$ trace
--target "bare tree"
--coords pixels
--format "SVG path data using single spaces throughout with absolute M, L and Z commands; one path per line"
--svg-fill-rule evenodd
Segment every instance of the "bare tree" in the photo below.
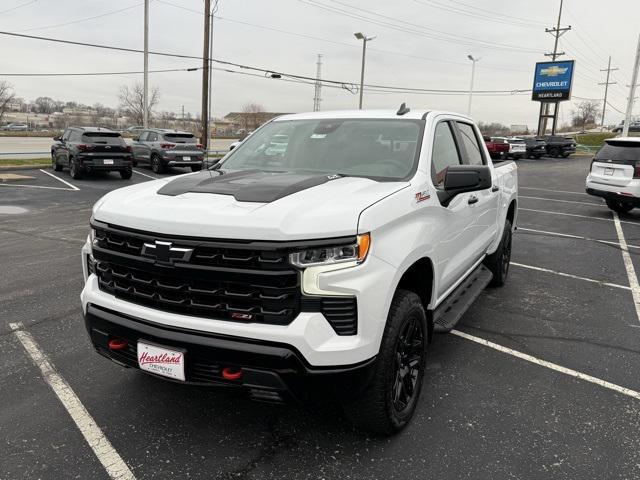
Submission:
M 37 113 L 46 114 L 50 114 L 56 111 L 56 101 L 49 97 L 38 97 L 34 102 L 35 107 L 34 109 Z
M 1 122 L 5 112 L 8 108 L 9 103 L 11 103 L 15 97 L 15 94 L 12 85 L 5 81 L 0 81 L 0 122 Z
M 262 122 L 261 121 L 262 113 L 266 112 L 263 106 L 254 102 L 249 102 L 242 107 L 242 121 L 243 127 L 247 130 L 254 130 L 260 126 Z
M 600 113 L 600 102 L 593 100 L 587 100 L 580 102 L 576 110 L 572 111 L 572 122 L 574 127 L 582 126 L 583 130 L 586 124 L 596 124 L 596 118 Z
M 143 85 L 139 82 L 130 86 L 126 85 L 122 85 L 119 90 L 118 96 L 121 110 L 137 125 L 142 125 L 144 117 L 144 92 Z M 154 87 L 149 91 L 148 102 L 149 119 L 151 118 L 153 110 L 158 104 L 160 95 L 158 87 Z

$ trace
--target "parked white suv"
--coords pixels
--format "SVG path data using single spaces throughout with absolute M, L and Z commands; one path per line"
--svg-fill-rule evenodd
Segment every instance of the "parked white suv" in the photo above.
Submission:
M 640 206 L 640 137 L 622 137 L 605 140 L 603 147 L 596 154 L 591 164 L 590 171 L 586 179 L 586 190 L 588 194 L 604 198 L 610 209 L 620 213 L 628 212 L 634 208 Z
M 509 270 L 512 232 L 516 221 L 517 174 L 513 161 L 494 168 L 477 126 L 468 116 L 436 111 L 410 111 L 403 105 L 399 111 L 348 111 L 285 115 L 265 124 L 208 171 L 143 183 L 108 193 L 94 205 L 90 235 L 82 251 L 85 283 L 81 296 L 87 330 L 97 352 L 118 363 L 179 382 L 245 387 L 256 400 L 272 401 L 316 399 L 329 394 L 341 400 L 349 417 L 360 427 L 384 434 L 396 433 L 408 423 L 417 404 L 424 378 L 427 348 L 434 332 L 449 332 L 487 284 L 503 285 Z

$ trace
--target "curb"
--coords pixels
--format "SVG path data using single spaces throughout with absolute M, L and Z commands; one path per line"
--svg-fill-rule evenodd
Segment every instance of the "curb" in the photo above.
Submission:
M 0 171 L 11 170 L 36 170 L 46 168 L 50 168 L 52 164 L 48 163 L 47 164 L 29 165 L 0 165 Z

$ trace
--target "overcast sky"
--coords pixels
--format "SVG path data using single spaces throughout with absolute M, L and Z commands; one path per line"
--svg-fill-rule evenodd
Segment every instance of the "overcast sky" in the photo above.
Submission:
M 476 72 L 475 90 L 514 90 L 531 88 L 534 62 L 545 60 L 543 53 L 553 49 L 553 38 L 543 30 L 556 24 L 559 0 L 482 0 L 220 0 L 214 31 L 213 58 L 298 75 L 315 77 L 317 53 L 324 54 L 322 78 L 359 84 L 361 44 L 352 34 L 359 31 L 376 37 L 368 46 L 365 83 L 413 88 L 468 90 L 472 66 L 467 54 L 480 58 Z M 13 83 L 18 96 L 31 100 L 41 96 L 117 107 L 117 86 L 143 79 L 141 75 L 97 77 L 2 77 L 7 73 L 138 71 L 143 67 L 142 55 L 46 42 L 0 35 L 0 78 Z M 572 102 L 562 104 L 561 119 L 567 122 L 576 97 L 602 98 L 604 75 L 608 55 L 613 56 L 613 66 L 621 69 L 611 75 L 618 84 L 610 87 L 610 103 L 624 112 L 640 25 L 640 2 L 636 0 L 566 0 L 562 24 L 574 27 L 560 40 L 560 49 L 568 53 L 563 58 L 577 60 Z M 143 0 L 0 0 L 0 30 L 131 48 L 143 47 Z M 244 75 L 215 71 L 213 78 L 213 114 L 220 117 L 252 100 L 270 111 L 287 112 L 310 111 L 313 106 L 313 86 Z M 198 56 L 202 51 L 203 16 L 195 11 L 203 10 L 203 0 L 150 0 L 150 50 Z M 474 96 L 473 115 L 477 120 L 535 126 L 539 105 L 530 100 L 530 94 L 498 96 Z M 150 73 L 150 84 L 161 89 L 160 110 L 197 112 L 200 107 L 201 72 Z M 410 107 L 466 111 L 468 96 L 374 92 L 365 92 L 364 108 L 396 108 L 405 100 Z M 357 95 L 340 88 L 322 88 L 322 110 L 357 108 Z M 151 55 L 149 69 L 200 67 L 200 61 Z M 616 123 L 624 116 L 609 108 L 607 123 Z

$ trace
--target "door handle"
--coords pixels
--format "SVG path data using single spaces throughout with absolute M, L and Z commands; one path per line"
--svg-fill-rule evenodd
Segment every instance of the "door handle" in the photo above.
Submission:
M 500 190 L 500 187 L 496 185 L 495 185 L 491 188 L 491 192 L 496 192 Z
M 468 204 L 474 204 L 478 202 L 478 197 L 474 195 L 471 195 L 468 200 Z

